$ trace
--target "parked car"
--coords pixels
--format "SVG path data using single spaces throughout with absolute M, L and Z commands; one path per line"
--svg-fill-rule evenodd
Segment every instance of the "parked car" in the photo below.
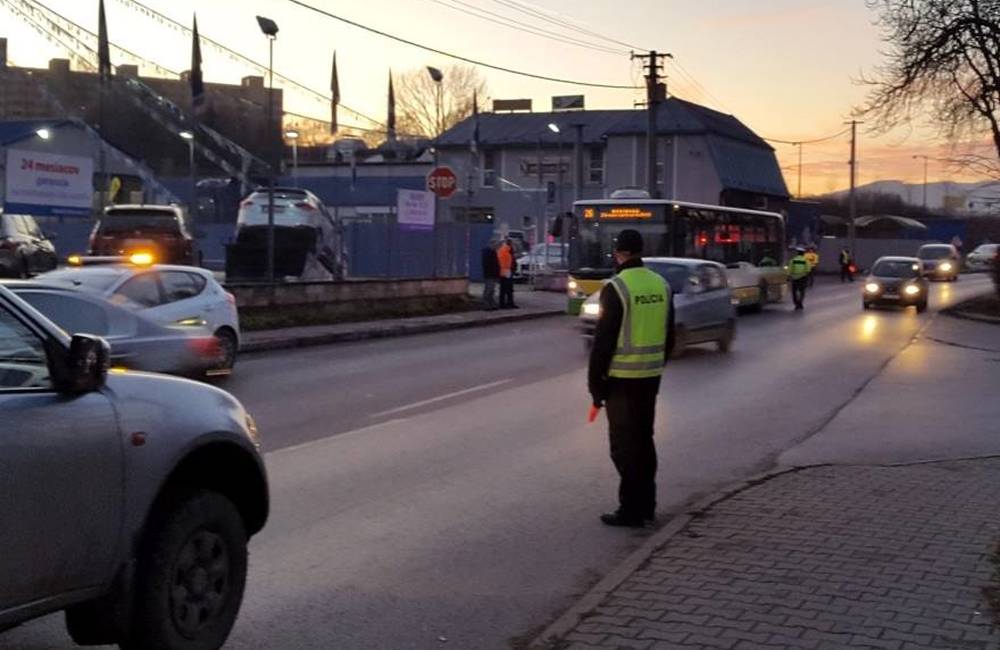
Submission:
M 1000 252 L 1000 244 L 981 244 L 966 256 L 966 267 L 969 271 L 982 272 L 988 272 L 993 270 L 993 262 L 995 258 Z
M 54 269 L 58 264 L 58 258 L 54 247 L 49 237 L 44 234 L 33 217 L 29 215 L 11 214 L 0 212 L 0 273 L 5 277 L 25 278 Z
M 111 347 L 111 363 L 115 367 L 188 376 L 201 376 L 220 365 L 221 349 L 218 339 L 202 327 L 168 326 L 161 325 L 133 311 L 117 306 L 98 296 L 74 290 L 63 285 L 49 284 L 36 281 L 7 281 L 5 286 L 36 309 L 66 332 L 90 334 L 104 338 Z
M 956 247 L 950 244 L 925 244 L 918 249 L 917 256 L 921 262 L 923 275 L 935 280 L 957 281 L 961 268 L 961 259 Z
M 517 257 L 514 273 L 514 280 L 526 280 L 534 273 L 544 270 L 568 270 L 569 245 L 554 243 L 536 244 L 528 253 Z
M 87 254 L 93 256 L 127 256 L 137 252 L 149 252 L 157 262 L 197 266 L 201 264 L 201 255 L 196 242 L 187 225 L 183 210 L 177 205 L 116 205 L 107 207 L 95 225 L 91 234 Z
M 714 341 L 721 352 L 728 352 L 736 334 L 736 312 L 723 265 L 698 259 L 657 257 L 643 259 L 645 266 L 666 278 L 673 294 L 675 329 L 674 356 L 680 356 L 687 346 Z M 594 293 L 584 301 L 579 317 L 580 328 L 589 343 L 600 315 L 599 291 Z
M 63 609 L 69 634 L 78 644 L 178 650 L 221 647 L 239 612 L 246 579 L 248 539 L 264 527 L 269 511 L 268 485 L 257 426 L 236 398 L 214 387 L 176 377 L 127 371 L 109 371 L 110 351 L 104 339 L 84 334 L 69 335 L 7 289 L 0 286 L 0 451 L 4 495 L 0 502 L 0 630 Z
M 196 267 L 167 265 L 140 265 L 123 262 L 119 263 L 72 266 L 42 275 L 38 279 L 50 283 L 59 284 L 101 296 L 118 305 L 136 310 L 148 319 L 165 326 L 181 325 L 207 328 L 218 340 L 220 347 L 219 365 L 210 374 L 225 374 L 231 371 L 236 361 L 241 337 L 235 298 L 221 286 L 210 271 Z
M 281 278 L 290 277 L 302 280 L 338 280 L 347 276 L 348 265 L 341 224 L 334 218 L 320 199 L 308 190 L 298 188 L 276 187 L 273 192 L 275 275 Z M 241 202 L 237 218 L 235 241 L 227 247 L 226 268 L 227 278 L 260 279 L 266 275 L 270 201 L 268 188 L 258 188 Z
M 909 257 L 886 256 L 876 260 L 863 286 L 863 309 L 869 309 L 874 305 L 914 306 L 919 313 L 925 311 L 928 304 L 929 284 L 923 273 L 921 260 Z
M 783 267 L 773 264 L 754 265 L 748 262 L 743 261 L 726 264 L 726 275 L 733 296 L 739 307 L 749 307 L 756 310 L 761 310 L 768 302 L 779 302 L 783 299 L 787 280 L 787 274 Z

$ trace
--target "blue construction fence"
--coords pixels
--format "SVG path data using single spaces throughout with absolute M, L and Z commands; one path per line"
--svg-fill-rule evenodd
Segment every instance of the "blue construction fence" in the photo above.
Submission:
M 494 232 L 492 224 L 471 224 L 467 230 L 463 223 L 439 224 L 434 230 L 424 231 L 407 230 L 392 222 L 382 223 L 353 223 L 345 226 L 345 239 L 351 277 L 397 277 L 404 278 L 469 276 L 472 281 L 482 280 L 481 251 L 489 242 Z M 86 252 L 93 223 L 88 219 L 60 219 L 39 217 L 38 221 L 42 230 L 54 238 L 53 242 L 60 257 Z M 225 265 L 225 246 L 234 239 L 235 225 L 210 223 L 194 226 L 206 267 L 222 270 Z

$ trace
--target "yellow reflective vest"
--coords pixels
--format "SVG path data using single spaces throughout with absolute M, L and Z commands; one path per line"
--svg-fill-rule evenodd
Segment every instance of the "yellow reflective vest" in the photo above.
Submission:
M 788 275 L 791 280 L 796 280 L 808 276 L 810 269 L 809 264 L 804 255 L 799 254 L 791 259 L 788 266 Z
M 634 379 L 656 377 L 662 373 L 670 303 L 670 290 L 665 280 L 658 274 L 644 267 L 637 267 L 623 270 L 611 280 L 611 285 L 617 293 L 623 308 L 622 320 L 616 349 L 611 361 L 609 372 L 610 377 Z

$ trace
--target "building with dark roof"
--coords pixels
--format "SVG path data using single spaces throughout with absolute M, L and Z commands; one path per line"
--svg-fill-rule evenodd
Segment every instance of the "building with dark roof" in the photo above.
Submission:
M 468 118 L 440 136 L 436 142 L 440 163 L 450 166 L 459 178 L 459 191 L 440 212 L 443 218 L 463 219 L 466 213 L 474 221 L 492 221 L 510 228 L 527 228 L 539 224 L 539 219 L 570 210 L 574 198 L 604 198 L 617 189 L 628 187 L 647 188 L 646 110 L 583 110 L 539 113 L 484 113 Z M 672 96 L 657 107 L 657 188 L 659 197 L 700 203 L 783 211 L 790 197 L 772 147 L 735 117 Z M 582 168 L 582 188 L 574 188 L 576 159 Z M 574 152 L 579 139 L 580 153 Z M 476 137 L 475 153 L 471 144 Z

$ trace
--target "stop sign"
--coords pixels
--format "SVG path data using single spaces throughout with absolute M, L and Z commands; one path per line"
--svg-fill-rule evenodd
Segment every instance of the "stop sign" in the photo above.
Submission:
M 457 175 L 448 167 L 442 166 L 436 168 L 429 173 L 427 177 L 427 189 L 435 194 L 442 199 L 450 198 L 455 192 L 457 188 Z

